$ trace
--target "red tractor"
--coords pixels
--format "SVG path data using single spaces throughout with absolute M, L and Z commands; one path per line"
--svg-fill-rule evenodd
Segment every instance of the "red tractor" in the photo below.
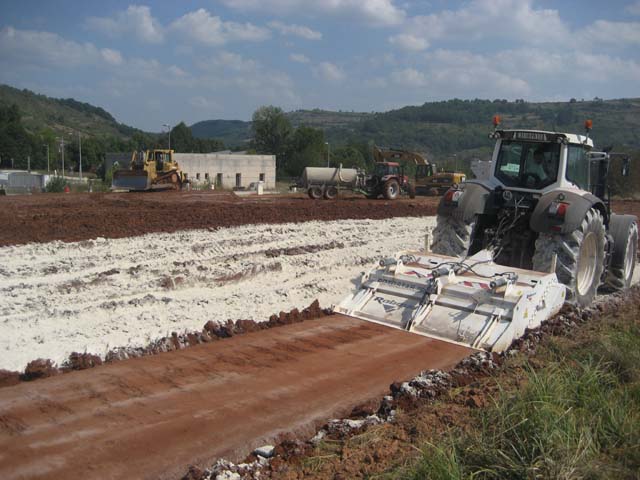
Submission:
M 404 174 L 404 169 L 398 162 L 377 162 L 373 173 L 366 176 L 364 188 L 362 190 L 365 195 L 369 198 L 377 198 L 382 195 L 389 200 L 394 200 L 403 192 L 407 193 L 411 199 L 415 197 L 415 186 L 409 182 L 408 176 Z

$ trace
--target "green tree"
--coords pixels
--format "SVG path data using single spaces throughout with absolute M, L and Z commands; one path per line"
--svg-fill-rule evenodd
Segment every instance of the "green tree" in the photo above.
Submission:
M 254 112 L 252 120 L 252 146 L 258 153 L 276 155 L 277 169 L 285 169 L 286 165 L 285 153 L 287 150 L 287 145 L 292 132 L 292 126 L 281 108 L 273 106 L 262 106 Z
M 285 155 L 286 163 L 283 169 L 284 173 L 291 176 L 298 176 L 306 166 L 322 166 L 326 164 L 326 156 L 327 152 L 325 143 L 324 132 L 321 130 L 306 126 L 301 126 L 294 131 L 287 145 Z
M 354 168 L 367 169 L 367 162 L 365 157 L 359 149 L 353 146 L 348 145 L 346 146 L 340 147 L 334 150 L 331 155 L 331 161 L 332 165 L 337 166 L 341 164 L 346 168 Z

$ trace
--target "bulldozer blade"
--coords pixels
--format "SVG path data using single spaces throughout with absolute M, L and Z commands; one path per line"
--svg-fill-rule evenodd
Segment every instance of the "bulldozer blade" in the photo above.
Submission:
M 114 172 L 112 183 L 112 189 L 117 190 L 129 190 L 142 191 L 149 190 L 151 187 L 149 178 L 146 171 L 138 171 L 124 170 Z
M 464 259 L 423 252 L 403 251 L 393 258 L 381 261 L 380 266 L 362 275 L 357 291 L 333 308 L 335 312 L 480 350 L 501 352 L 506 349 L 528 329 L 535 328 L 560 310 L 565 300 L 565 286 L 558 282 L 555 274 L 506 267 L 493 263 L 490 252 L 482 251 L 472 257 Z

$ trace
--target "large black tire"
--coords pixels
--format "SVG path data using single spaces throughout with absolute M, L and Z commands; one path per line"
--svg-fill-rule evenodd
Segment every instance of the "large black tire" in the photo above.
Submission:
M 533 259 L 533 270 L 550 273 L 554 254 L 558 254 L 555 272 L 559 281 L 567 286 L 567 302 L 583 307 L 591 305 L 601 283 L 602 274 L 604 269 L 605 241 L 606 233 L 603 218 L 600 212 L 592 208 L 588 212 L 578 228 L 571 233 L 563 234 L 540 234 L 536 241 Z
M 431 251 L 438 254 L 464 258 L 468 255 L 472 242 L 472 238 L 475 222 L 473 221 L 468 223 L 450 216 L 438 215 L 436 228 L 433 231 L 433 240 L 431 246 Z
M 338 193 L 338 189 L 334 186 L 329 186 L 325 188 L 324 194 L 324 198 L 330 200 L 334 199 L 337 197 Z
M 395 200 L 398 196 L 400 192 L 400 187 L 398 181 L 394 179 L 391 179 L 386 182 L 383 187 L 383 193 L 384 197 L 388 200 Z
M 313 186 L 308 189 L 308 196 L 312 199 L 317 200 L 323 197 L 323 190 L 321 187 L 317 186 Z
M 630 287 L 633 277 L 635 266 L 637 259 L 638 233 L 638 227 L 634 217 L 623 215 L 613 215 L 610 222 L 609 229 L 614 241 L 614 246 L 611 264 L 605 279 L 605 286 L 608 291 L 619 291 Z

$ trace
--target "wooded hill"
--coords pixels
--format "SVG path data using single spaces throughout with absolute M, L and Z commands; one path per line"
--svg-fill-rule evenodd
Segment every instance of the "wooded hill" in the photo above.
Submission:
M 368 143 L 422 151 L 438 158 L 446 158 L 452 154 L 485 156 L 490 150 L 492 143 L 487 137 L 487 133 L 492 129 L 491 118 L 498 113 L 503 119 L 503 128 L 527 128 L 582 133 L 585 119 L 592 119 L 594 123 L 592 135 L 598 147 L 612 145 L 617 149 L 640 149 L 640 98 L 630 99 L 606 100 L 597 99 L 586 101 L 573 99 L 567 102 L 553 102 L 535 103 L 518 100 L 511 102 L 504 100 L 454 100 L 426 103 L 420 106 L 410 106 L 382 113 L 333 112 L 321 110 L 302 110 L 286 113 L 293 126 L 305 125 L 323 129 L 327 140 L 333 145 Z M 220 138 L 227 146 L 237 146 L 238 139 L 249 139 L 250 122 L 216 120 L 197 123 L 191 127 L 196 137 Z
M 406 107 L 381 113 L 337 112 L 317 109 L 288 112 L 286 116 L 294 128 L 304 126 L 322 130 L 325 140 L 330 142 L 331 160 L 342 161 L 340 149 L 358 149 L 367 162 L 372 144 L 422 151 L 442 166 L 452 168 L 455 164 L 463 168 L 473 157 L 488 158 L 493 144 L 486 135 L 492 129 L 491 116 L 498 114 L 503 118 L 503 128 L 528 128 L 582 133 L 584 120 L 590 118 L 594 124 L 592 135 L 597 147 L 613 146 L 616 151 L 636 151 L 640 149 L 640 98 L 611 100 L 596 99 L 587 101 L 573 99 L 569 101 L 535 103 L 522 100 L 451 100 Z M 131 151 L 135 149 L 166 146 L 166 135 L 146 132 L 120 123 L 105 109 L 71 99 L 57 99 L 0 84 L 0 109 L 4 111 L 0 136 L 0 166 L 7 167 L 7 158 L 15 158 L 16 166 L 26 164 L 26 156 L 31 155 L 32 166 L 46 163 L 45 144 L 49 145 L 52 158 L 57 154 L 57 137 L 63 134 L 70 140 L 80 132 L 83 136 L 83 159 L 93 166 L 98 166 L 105 151 Z M 236 120 L 209 120 L 194 124 L 189 128 L 180 123 L 172 131 L 172 146 L 179 151 L 211 151 L 222 148 L 251 149 L 251 122 Z M 73 143 L 69 146 L 68 157 L 71 162 L 77 153 Z
M 79 135 L 82 135 L 82 158 L 84 171 L 98 171 L 103 163 L 106 152 L 131 152 L 136 149 L 167 148 L 168 135 L 146 132 L 117 122 L 113 116 L 104 109 L 72 99 L 57 99 L 0 84 L 0 168 L 19 168 L 46 169 L 48 150 L 51 170 L 55 170 L 61 167 L 60 139 L 64 136 L 66 167 L 77 170 L 79 165 Z M 172 128 L 172 148 L 180 152 L 209 152 L 225 148 L 222 143 L 213 139 L 195 139 L 189 127 L 181 123 Z
M 70 98 L 66 99 L 58 99 L 35 93 L 25 89 L 20 90 L 7 85 L 0 85 L 0 107 L 9 107 L 15 104 L 19 108 L 24 126 L 28 131 L 35 132 L 50 130 L 57 135 L 81 132 L 86 135 L 99 136 L 112 136 L 122 139 L 131 138 L 136 132 L 145 133 L 140 130 L 120 123 L 108 112 L 102 108 Z

